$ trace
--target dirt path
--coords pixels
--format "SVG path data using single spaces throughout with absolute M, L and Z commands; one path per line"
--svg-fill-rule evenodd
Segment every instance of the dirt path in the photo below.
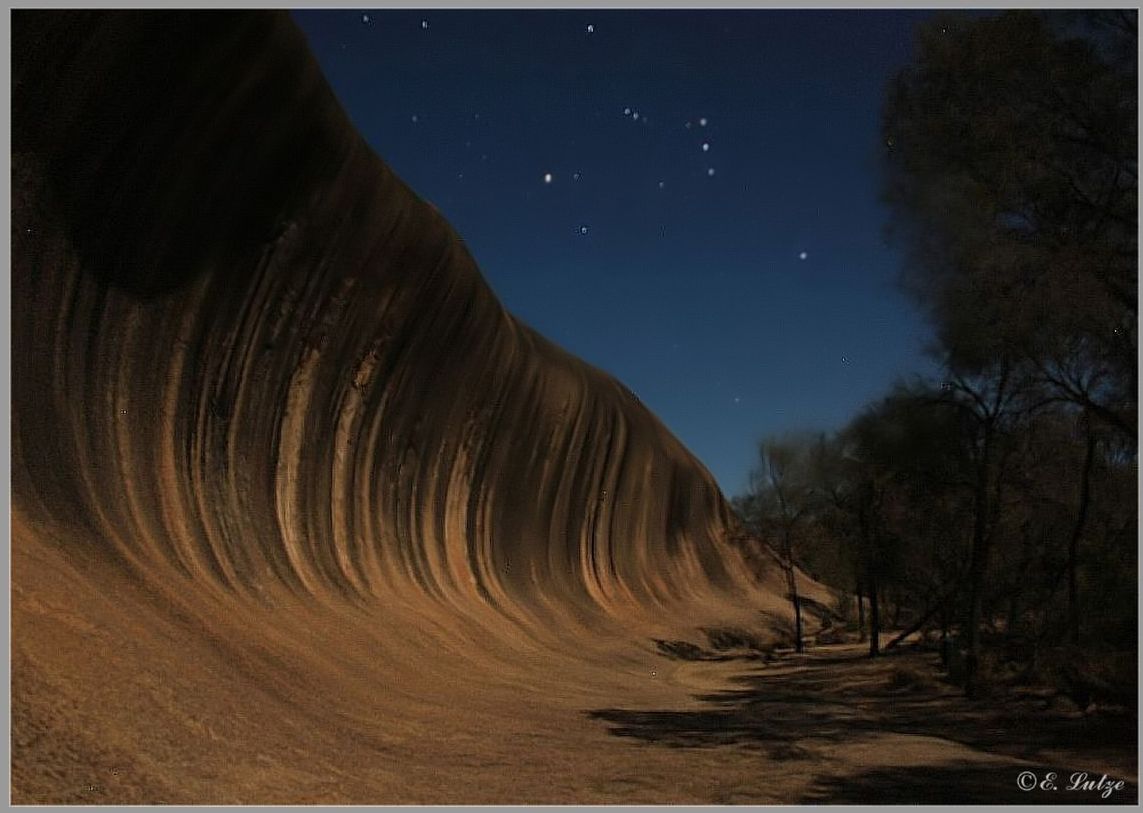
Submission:
M 888 803 L 1131 803 L 1137 798 L 1137 725 L 1135 716 L 1049 712 L 1036 700 L 995 699 L 971 702 L 936 677 L 936 655 L 902 650 L 871 662 L 864 654 L 864 646 L 838 644 L 743 671 L 732 679 L 733 688 L 694 695 L 694 708 L 646 710 L 608 708 L 592 710 L 588 716 L 607 724 L 610 735 L 663 748 L 722 752 L 725 766 L 747 757 L 753 759 L 756 783 L 711 802 Z M 1056 786 L 1023 791 L 1016 782 L 1025 771 Z M 1087 772 L 1078 789 L 1068 789 L 1076 772 Z M 1109 779 L 1097 788 L 1083 787 L 1085 780 L 1098 784 L 1105 773 Z M 1104 792 L 1111 780 L 1124 780 L 1121 788 Z

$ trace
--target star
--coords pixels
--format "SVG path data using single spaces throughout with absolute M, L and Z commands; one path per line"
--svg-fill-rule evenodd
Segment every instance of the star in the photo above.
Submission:
M 594 33 L 594 25 L 592 24 L 588 24 L 586 28 L 588 34 L 593 33 Z
M 589 228 L 587 225 L 581 225 L 579 229 L 579 234 L 584 235 L 588 234 Z
M 707 173 L 708 177 L 713 177 L 715 174 L 715 169 L 713 168 L 708 168 Z
M 552 173 L 547 173 L 543 176 L 543 180 L 545 184 L 550 184 L 553 179 Z
M 708 152 L 710 148 L 709 142 L 708 144 L 704 142 L 702 145 L 702 151 L 704 152 Z
M 801 251 L 798 256 L 800 260 L 806 260 L 809 254 L 805 251 Z
M 362 22 L 366 24 L 370 23 L 371 19 L 369 14 L 365 13 L 363 14 L 362 15 Z
M 427 30 L 429 27 L 429 23 L 427 20 L 423 19 L 421 22 L 421 26 L 422 30 Z
M 699 125 L 702 127 L 706 127 L 708 122 L 708 121 L 705 117 L 701 117 L 699 120 Z

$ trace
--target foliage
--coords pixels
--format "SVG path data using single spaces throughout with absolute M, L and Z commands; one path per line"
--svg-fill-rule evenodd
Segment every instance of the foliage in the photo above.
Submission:
M 1074 677 L 1092 672 L 1091 663 L 1127 663 L 1137 646 L 1137 97 L 1135 12 L 1041 13 L 1024 11 L 990 15 L 942 15 L 920 28 L 916 60 L 890 86 L 884 111 L 885 185 L 893 234 L 906 251 L 902 284 L 932 321 L 936 338 L 930 350 L 943 366 L 939 378 L 898 385 L 835 433 L 763 442 L 752 491 L 736 502 L 762 534 L 785 539 L 785 551 L 816 568 L 830 584 L 868 599 L 872 654 L 888 608 L 905 629 L 940 630 L 947 665 L 972 693 L 987 674 L 1068 674 L 1082 700 L 1119 680 Z

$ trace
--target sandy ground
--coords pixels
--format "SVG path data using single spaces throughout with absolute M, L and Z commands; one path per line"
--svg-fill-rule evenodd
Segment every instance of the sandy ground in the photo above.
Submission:
M 647 641 L 605 635 L 565 640 L 554 646 L 520 638 L 509 643 L 475 629 L 407 627 L 403 647 L 380 652 L 344 610 L 294 612 L 280 604 L 268 618 L 211 615 L 202 596 L 176 602 L 104 562 L 65 557 L 48 545 L 30 544 L 21 527 L 13 560 L 13 803 L 809 803 L 892 802 L 1125 803 L 1136 799 L 1135 716 L 1048 712 L 1039 700 L 970 703 L 938 679 L 933 655 L 907 650 L 870 663 L 858 645 L 819 646 L 804 656 L 782 655 L 769 662 L 742 652 L 703 654 L 711 660 L 683 660 L 663 654 Z M 1064 791 L 1075 770 L 1128 782 L 1104 801 L 1099 791 Z M 1023 772 L 1059 774 L 1060 790 L 1020 792 L 1016 778 Z

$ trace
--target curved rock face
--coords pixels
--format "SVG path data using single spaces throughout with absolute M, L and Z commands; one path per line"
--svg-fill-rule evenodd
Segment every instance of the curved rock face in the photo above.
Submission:
M 720 606 L 783 613 L 773 573 L 753 574 L 731 537 L 731 516 L 710 475 L 620 383 L 560 350 L 509 315 L 490 291 L 463 243 L 436 211 L 411 192 L 353 131 L 288 16 L 262 13 L 13 13 L 12 475 L 17 662 L 43 675 L 58 667 L 19 613 L 37 590 L 55 590 L 64 604 L 98 573 L 142 587 L 139 600 L 173 608 L 240 669 L 259 659 L 287 663 L 297 649 L 322 662 L 281 692 L 301 704 L 302 684 L 345 654 L 333 633 L 303 646 L 298 630 L 326 612 L 325 630 L 356 630 L 352 649 L 368 639 L 389 653 L 391 670 L 422 674 L 445 670 L 428 654 L 400 665 L 394 642 L 447 649 L 476 663 L 464 640 L 555 641 L 575 630 L 637 628 L 640 623 L 695 625 Z M 42 586 L 45 572 L 74 566 L 73 586 Z M 112 645 L 137 634 L 105 623 Z M 17 770 L 17 785 L 35 798 L 33 777 Z M 379 668 L 375 655 L 339 675 Z M 79 611 L 97 623 L 94 597 Z

